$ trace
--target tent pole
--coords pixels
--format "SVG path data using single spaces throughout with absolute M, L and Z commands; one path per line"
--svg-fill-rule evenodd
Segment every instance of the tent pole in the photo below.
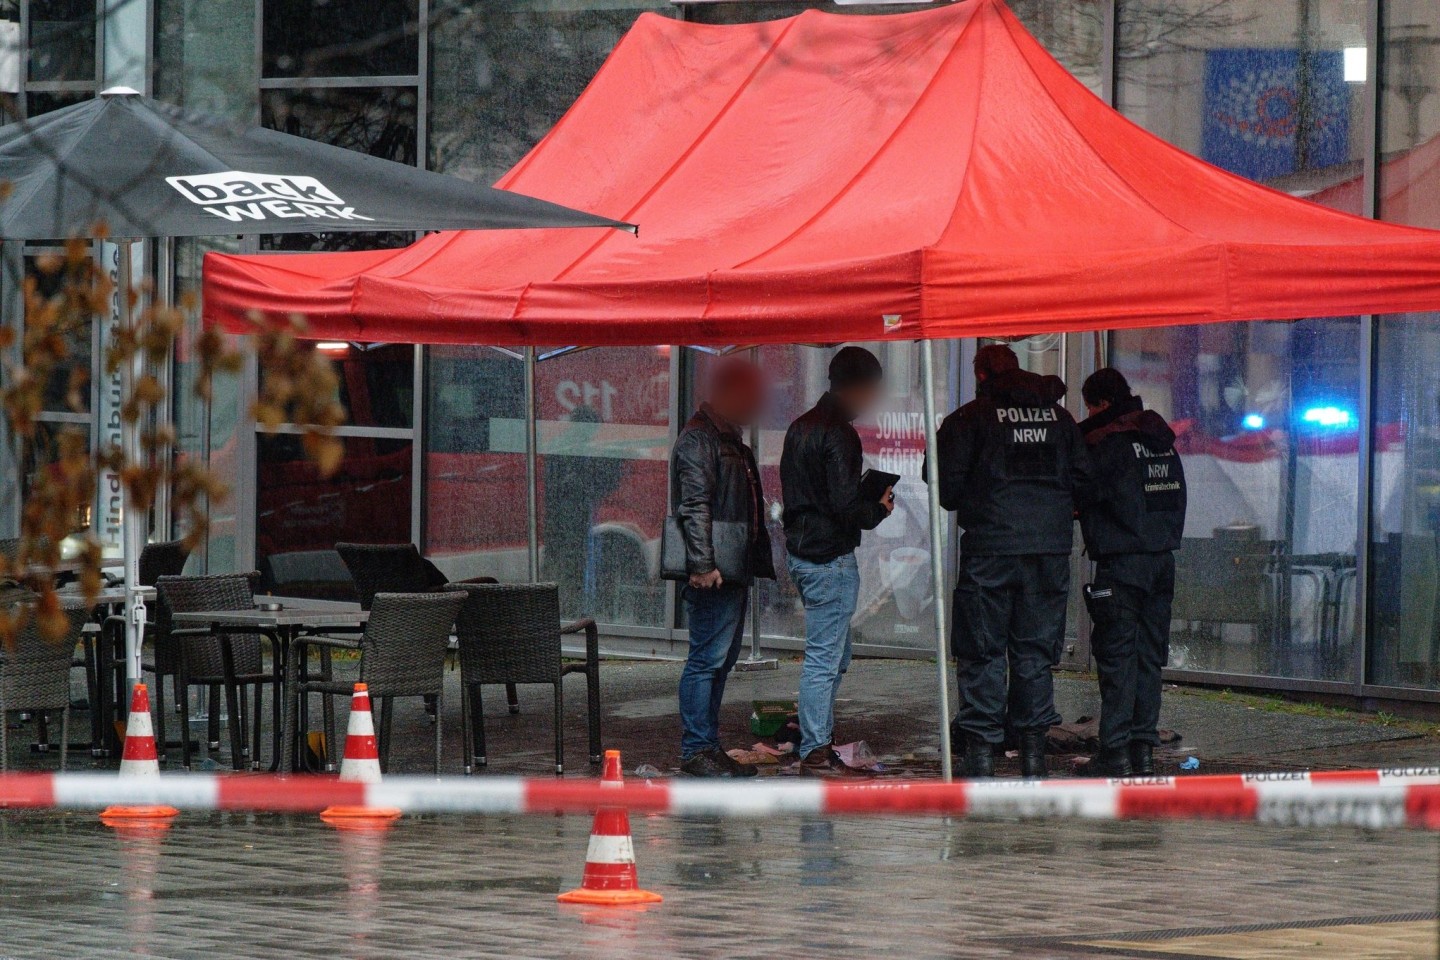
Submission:
M 537 485 L 538 479 L 538 413 L 536 407 L 536 347 L 527 346 L 524 353 L 525 445 L 527 488 L 527 520 L 528 524 L 527 565 L 529 581 L 534 583 L 539 581 L 539 541 Z
M 146 512 L 138 508 L 129 484 L 122 483 L 123 545 L 126 612 L 125 652 L 127 685 L 131 692 L 141 679 L 141 650 L 147 610 L 139 589 L 139 558 L 148 537 Z M 136 323 L 131 298 L 133 283 L 133 255 L 135 239 L 118 239 L 117 243 L 117 292 L 121 330 L 132 330 Z M 122 451 L 127 464 L 138 465 L 141 461 L 140 424 L 121 417 L 120 423 Z M 123 397 L 133 397 L 138 383 L 144 376 L 144 355 L 138 348 L 131 359 L 121 370 Z
M 925 339 L 920 342 L 926 457 L 932 479 L 926 485 L 928 494 L 931 549 L 931 563 L 934 591 L 933 602 L 934 624 L 936 632 L 936 660 L 938 680 L 938 709 L 940 725 L 940 758 L 942 779 L 947 783 L 953 779 L 951 744 L 949 691 L 949 642 L 945 601 L 944 540 L 944 515 L 940 507 L 938 481 L 938 443 L 933 364 L 934 356 L 932 341 Z

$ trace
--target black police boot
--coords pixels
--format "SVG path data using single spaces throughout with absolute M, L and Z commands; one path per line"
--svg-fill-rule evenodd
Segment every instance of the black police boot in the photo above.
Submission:
M 1124 748 L 1112 749 L 1102 748 L 1086 763 L 1078 769 L 1079 776 L 1097 778 L 1125 778 L 1133 776 L 1133 772 L 1128 751 Z
M 1035 730 L 1020 733 L 1020 749 L 1021 777 L 1028 779 L 1042 779 L 1048 777 L 1048 768 L 1046 760 L 1047 731 Z
M 1134 776 L 1150 777 L 1155 775 L 1155 765 L 1153 753 L 1153 745 L 1147 742 L 1133 741 L 1128 744 L 1128 755 L 1132 771 Z
M 966 735 L 965 742 L 964 775 L 971 779 L 985 779 L 994 777 L 994 754 L 992 744 L 980 737 Z

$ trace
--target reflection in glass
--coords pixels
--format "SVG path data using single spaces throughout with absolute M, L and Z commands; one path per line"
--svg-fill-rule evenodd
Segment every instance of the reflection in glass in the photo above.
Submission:
M 1114 332 L 1110 357 L 1149 406 L 1168 418 L 1176 430 L 1191 492 L 1183 546 L 1179 554 L 1171 666 L 1184 669 L 1336 680 L 1352 677 L 1359 437 L 1359 319 L 1335 318 L 1283 323 L 1232 324 Z
M 263 0 L 264 77 L 400 76 L 418 73 L 418 0 L 311 0 L 299 4 L 290 0 Z
M 537 409 L 540 437 L 542 578 L 560 583 L 563 610 L 567 616 L 590 615 L 604 622 L 663 626 L 665 585 L 658 579 L 658 543 L 667 504 L 669 437 L 670 349 L 661 347 L 588 349 L 541 362 L 537 369 Z
M 1370 605 L 1368 681 L 1386 685 L 1440 687 L 1440 394 L 1435 375 L 1435 358 L 1440 355 L 1440 314 L 1377 317 Z M 1383 219 L 1440 229 L 1440 67 L 1440 11 L 1431 0 L 1391 0 L 1386 7 L 1383 30 L 1386 51 L 1382 75 L 1382 162 L 1380 166 L 1380 213 Z
M 412 441 L 350 437 L 344 439 L 345 453 L 339 469 L 332 476 L 321 478 L 314 464 L 305 457 L 298 434 L 262 434 L 257 435 L 256 562 L 277 553 L 331 549 L 337 541 L 380 542 L 411 542 Z
M 610 5 L 624 9 L 569 10 L 540 8 L 541 4 L 504 4 L 467 0 L 457 0 L 431 27 L 430 168 L 478 182 L 492 183 L 522 158 L 551 128 L 576 99 L 639 13 L 645 8 L 670 14 L 674 7 L 663 0 L 647 0 Z
M 934 649 L 928 499 L 921 473 L 924 449 L 923 410 L 917 347 L 910 343 L 861 343 L 877 354 L 886 370 L 886 396 L 879 409 L 855 424 L 862 441 L 866 466 L 901 475 L 894 513 L 875 530 L 866 533 L 856 556 L 861 569 L 861 595 L 853 625 L 855 643 L 876 647 Z M 769 409 L 758 428 L 756 444 L 779 580 L 759 582 L 759 606 L 762 635 L 797 639 L 804 636 L 803 605 L 785 570 L 779 461 L 788 424 L 811 407 L 828 387 L 827 368 L 833 350 L 793 345 L 771 345 L 759 349 L 759 362 L 773 385 Z M 691 390 L 702 396 L 710 356 L 692 353 Z M 937 376 L 937 408 L 945 410 L 946 375 Z M 938 370 L 948 369 L 947 349 L 937 344 Z M 694 406 L 693 400 L 682 414 L 688 418 Z
M 425 483 L 425 552 L 449 575 L 458 579 L 486 574 L 511 583 L 528 581 L 528 520 L 525 445 L 524 366 L 518 358 L 489 348 L 437 346 L 427 350 Z
M 1183 149 L 1227 170 L 1300 196 L 1336 191 L 1318 201 L 1360 214 L 1361 191 L 1353 181 L 1363 173 L 1365 81 L 1362 66 L 1366 52 L 1364 0 L 1238 0 L 1219 4 L 1210 0 L 1121 0 L 1117 9 L 1117 104 L 1129 117 Z
M 96 0 L 29 0 L 29 45 L 28 80 L 32 82 L 73 81 L 95 82 L 96 76 L 96 45 L 98 14 Z
M 90 378 L 93 352 L 92 336 L 93 318 L 89 318 L 62 331 L 66 355 L 56 366 L 46 384 L 42 401 L 42 409 L 51 412 L 88 412 L 91 404 Z M 65 276 L 63 271 L 40 269 L 38 258 L 28 255 L 25 259 L 26 278 L 35 285 L 36 295 L 43 301 L 62 293 Z

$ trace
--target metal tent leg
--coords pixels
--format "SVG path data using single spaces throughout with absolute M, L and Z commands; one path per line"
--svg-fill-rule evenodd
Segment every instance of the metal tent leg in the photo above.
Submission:
M 934 585 L 933 609 L 936 634 L 936 662 L 938 685 L 938 704 L 942 779 L 947 782 L 953 779 L 951 748 L 949 681 L 949 641 L 947 627 L 947 614 L 944 598 L 945 577 L 943 556 L 944 538 L 944 515 L 940 509 L 938 483 L 931 482 L 927 484 L 929 508 L 932 577 Z M 933 344 L 929 339 L 920 342 L 924 419 L 926 442 L 926 458 L 933 476 L 937 473 L 938 456 L 937 419 L 935 404 Z

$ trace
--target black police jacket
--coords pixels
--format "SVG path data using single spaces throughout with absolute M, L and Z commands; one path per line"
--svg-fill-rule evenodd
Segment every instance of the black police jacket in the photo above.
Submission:
M 1187 503 L 1187 491 L 1182 461 L 1174 449 L 1175 433 L 1159 414 L 1145 409 L 1138 397 L 1114 405 L 1079 424 L 1096 471 L 1092 498 L 1081 507 L 1081 524 L 1088 554 L 1097 558 L 1119 554 L 1175 551 L 1181 546 Z
M 1072 416 L 1057 402 L 1065 395 L 1065 385 L 1058 379 L 1017 370 L 993 376 L 978 386 L 976 399 L 945 418 L 938 433 L 940 504 L 955 513 L 962 531 L 961 550 L 966 555 L 1066 554 L 1072 550 L 1075 505 L 1090 485 L 1090 465 L 1082 437 Z
M 734 428 L 722 424 L 703 407 L 683 427 L 672 450 L 670 461 L 673 516 L 677 517 L 685 541 L 687 571 L 693 574 L 708 573 L 716 568 L 710 521 L 744 522 L 751 526 L 749 569 L 751 578 L 774 578 L 775 573 L 769 534 L 764 521 L 762 480 L 752 451 Z
M 794 421 L 787 430 L 780 467 L 787 552 L 812 563 L 825 563 L 856 550 L 863 530 L 874 529 L 889 513 L 881 503 L 861 501 L 860 492 L 863 458 L 861 439 L 835 397 L 827 391 L 813 408 Z

